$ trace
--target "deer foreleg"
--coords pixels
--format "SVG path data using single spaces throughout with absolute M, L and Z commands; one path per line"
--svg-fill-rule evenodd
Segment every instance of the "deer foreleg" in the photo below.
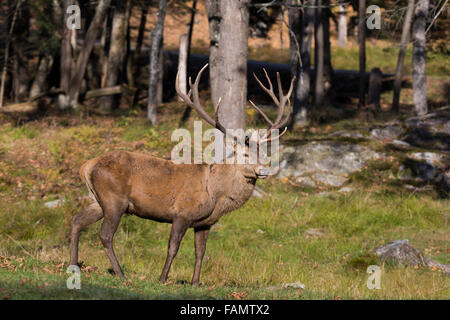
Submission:
M 87 207 L 81 211 L 72 218 L 71 242 L 70 245 L 70 260 L 69 265 L 78 265 L 78 247 L 80 234 L 83 229 L 89 225 L 94 223 L 99 220 L 103 217 L 103 211 L 96 201 Z
M 202 262 L 206 248 L 206 244 L 208 235 L 210 228 L 211 227 L 205 227 L 201 228 L 196 228 L 194 229 L 195 235 L 194 242 L 195 246 L 195 250 L 196 260 L 194 272 L 192 280 L 192 285 L 198 285 L 199 283 L 201 270 Z
M 186 231 L 191 223 L 185 219 L 176 217 L 172 223 L 172 226 L 170 236 L 167 256 L 164 267 L 159 280 L 164 283 L 167 281 L 168 274 L 172 263 L 177 253 L 182 239 Z

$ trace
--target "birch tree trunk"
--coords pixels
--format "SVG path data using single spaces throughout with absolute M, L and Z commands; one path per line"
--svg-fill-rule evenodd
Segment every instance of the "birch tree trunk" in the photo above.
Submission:
M 41 57 L 39 62 L 37 70 L 32 83 L 29 95 L 30 99 L 38 95 L 46 90 L 46 81 L 49 74 L 53 65 L 54 58 L 51 54 L 47 53 Z
M 331 60 L 331 53 L 330 30 L 330 19 L 331 13 L 329 8 L 323 8 L 322 11 L 323 34 L 324 54 L 324 74 L 324 99 L 329 96 L 332 86 L 333 74 L 333 70 Z M 323 4 L 326 5 L 330 5 L 330 0 L 325 0 Z
M 249 14 L 248 5 L 251 0 L 229 0 L 221 2 L 221 6 L 222 20 L 220 24 L 220 37 L 219 48 L 222 61 L 219 75 L 220 79 L 220 95 L 222 99 L 221 107 L 218 114 L 219 120 L 224 127 L 234 129 L 241 128 L 245 128 L 245 109 L 247 97 L 247 67 L 248 45 L 248 36 Z
M 338 42 L 340 47 L 345 47 L 347 44 L 348 39 L 347 38 L 347 24 L 346 7 L 343 5 L 339 5 L 338 18 Z
M 220 23 L 222 19 L 220 9 L 220 4 L 221 0 L 205 0 L 206 10 L 207 10 L 209 27 L 210 42 L 209 65 L 209 71 L 211 94 L 211 98 L 214 105 L 216 105 L 220 96 L 220 67 L 221 61 L 219 49 L 220 29 Z
M 366 22 L 365 18 L 366 6 L 366 0 L 359 0 L 359 21 L 358 25 L 359 45 L 359 75 L 360 79 L 359 90 L 359 107 L 360 109 L 365 106 L 365 93 L 366 89 L 365 87 L 366 65 L 366 46 L 365 42 L 366 38 Z
M 412 35 L 413 39 L 413 54 L 412 58 L 413 76 L 413 97 L 415 109 L 417 115 L 425 115 L 428 111 L 427 100 L 426 96 L 427 94 L 426 71 L 426 41 L 425 32 L 426 22 L 429 10 L 429 0 L 418 0 L 415 10 L 415 12 Z
M 71 42 L 71 36 L 72 30 L 68 29 L 66 25 L 68 18 L 67 8 L 74 4 L 74 0 L 63 0 L 62 3 L 62 14 L 63 20 L 60 25 L 62 30 L 61 29 L 62 37 L 61 47 L 60 70 L 60 88 L 63 90 L 64 94 L 59 95 L 58 100 L 58 105 L 60 109 L 65 109 L 70 106 L 69 99 L 69 89 L 70 81 L 72 74 L 72 64 L 73 60 Z
M 315 10 L 315 75 L 314 98 L 314 102 L 316 107 L 318 108 L 322 107 L 324 98 L 324 35 L 322 13 L 322 8 L 323 0 L 317 0 L 316 2 L 318 7 Z
M 71 78 L 69 92 L 69 105 L 73 108 L 77 108 L 78 100 L 81 86 L 84 76 L 89 57 L 91 53 L 96 40 L 106 15 L 107 10 L 110 5 L 111 0 L 99 0 L 94 17 L 89 27 L 84 40 L 83 45 L 78 56 L 75 69 Z
M 404 63 L 404 59 L 406 51 L 407 46 L 410 38 L 410 34 L 412 21 L 412 17 L 414 12 L 414 4 L 415 0 L 408 0 L 408 7 L 404 22 L 402 31 L 400 48 L 396 70 L 394 84 L 394 88 L 392 109 L 396 112 L 400 111 L 399 110 L 399 106 L 402 78 L 402 72 Z
M 157 124 L 157 116 L 158 94 L 158 83 L 163 69 L 161 56 L 161 52 L 163 45 L 163 36 L 165 15 L 166 13 L 167 0 L 159 0 L 158 13 L 158 19 L 157 24 L 154 28 L 151 33 L 150 69 L 149 84 L 148 97 L 147 114 L 147 118 L 153 125 Z
M 126 39 L 127 24 L 126 13 L 129 1 L 118 1 L 114 11 L 113 17 L 110 47 L 107 64 L 107 73 L 105 81 L 105 86 L 106 88 L 114 86 L 118 83 L 124 60 L 125 51 L 126 47 L 125 43 Z M 117 106 L 118 98 L 113 95 L 102 97 L 99 102 L 101 110 L 108 112 Z
M 294 109 L 292 121 L 292 126 L 304 126 L 307 122 L 307 112 L 309 105 L 308 101 L 310 90 L 310 64 L 312 36 L 314 23 L 314 9 L 306 7 L 303 10 L 303 17 L 300 16 L 300 10 L 295 8 L 289 8 L 288 10 L 290 27 L 295 33 L 299 32 L 300 34 L 296 39 L 300 48 L 301 61 L 298 61 L 297 43 L 291 36 L 290 40 L 291 50 L 291 73 L 297 77 L 294 89 Z M 314 5 L 314 0 L 307 0 L 302 3 L 307 6 L 310 5 Z M 297 2 L 296 0 L 290 0 L 292 1 Z

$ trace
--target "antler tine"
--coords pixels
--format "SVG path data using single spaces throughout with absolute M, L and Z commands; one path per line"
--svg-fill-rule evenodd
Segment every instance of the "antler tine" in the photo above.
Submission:
M 271 133 L 271 130 L 280 128 L 285 126 L 289 120 L 291 112 L 290 97 L 293 91 L 294 84 L 296 77 L 294 76 L 291 80 L 290 86 L 288 91 L 286 95 L 284 94 L 282 86 L 281 79 L 279 72 L 277 72 L 277 82 L 279 94 L 279 98 L 274 98 L 275 94 L 274 95 L 272 84 L 269 78 L 266 70 L 264 68 L 264 71 L 269 83 L 269 88 L 265 87 L 259 80 L 255 74 L 254 75 L 255 78 L 264 91 L 268 93 L 276 104 L 278 108 L 278 113 L 275 121 L 271 122 L 269 118 L 264 114 L 260 108 L 258 108 L 251 100 L 250 102 L 255 109 L 259 112 L 270 125 L 268 132 L 260 139 L 260 143 L 267 142 L 280 137 L 286 133 L 287 128 L 286 127 L 282 133 L 275 137 L 270 137 Z M 285 116 L 285 111 L 286 103 L 288 103 L 288 111 Z
M 222 99 L 222 97 L 220 97 L 216 105 L 214 114 L 214 118 L 217 123 L 218 121 L 218 115 L 219 109 Z
M 279 105 L 279 101 L 275 94 L 273 90 L 273 87 L 269 77 L 266 70 L 264 69 L 263 69 L 264 71 L 269 84 L 269 88 L 268 88 L 262 84 L 262 83 L 256 75 L 257 74 L 253 73 L 255 79 L 264 91 L 271 96 L 272 100 L 276 103 L 275 104 Z
M 199 72 L 193 84 L 191 78 L 189 78 L 189 82 L 190 88 L 189 92 L 187 95 L 182 92 L 179 86 L 179 78 L 180 70 L 178 70 L 176 78 L 176 91 L 179 97 L 184 101 L 191 107 L 197 111 L 202 118 L 210 124 L 224 133 L 226 133 L 226 130 L 218 121 L 213 119 L 204 109 L 201 105 L 199 97 L 198 86 L 203 72 L 207 68 L 208 64 L 205 64 Z M 193 102 L 191 99 L 192 96 Z
M 285 127 L 285 128 L 282 132 L 282 133 L 277 136 L 273 137 L 266 138 L 270 135 L 270 130 L 265 136 L 259 140 L 259 143 L 263 143 L 268 142 L 274 139 L 277 139 L 284 135 L 287 131 L 287 127 Z
M 290 86 L 287 94 L 280 98 L 280 101 L 282 101 L 282 105 L 280 109 L 282 108 L 279 113 L 276 121 L 275 122 L 275 127 L 273 128 L 280 128 L 286 125 L 289 119 L 291 114 L 291 110 L 290 97 L 292 93 L 296 77 L 294 76 L 291 80 Z M 288 105 L 288 111 L 283 119 L 285 105 L 287 101 Z M 280 92 L 282 92 L 281 83 L 281 82 L 278 76 L 279 84 Z
M 254 108 L 258 111 L 271 126 L 273 126 L 273 123 L 263 111 L 252 101 L 250 99 L 249 101 Z

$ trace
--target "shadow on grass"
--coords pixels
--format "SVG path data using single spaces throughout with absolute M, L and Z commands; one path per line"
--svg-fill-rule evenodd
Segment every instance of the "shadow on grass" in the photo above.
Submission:
M 56 277 L 50 281 L 29 281 L 17 279 L 9 281 L 0 281 L 0 299 L 37 300 L 134 300 L 157 300 L 200 299 L 207 300 L 215 298 L 203 292 L 187 292 L 190 290 L 178 285 L 175 289 L 180 292 L 164 292 L 164 285 L 150 283 L 146 288 L 140 287 L 120 288 L 120 285 L 111 284 L 110 286 L 99 283 L 86 283 L 90 280 L 82 280 L 80 290 L 66 288 L 66 277 Z M 168 287 L 168 291 L 172 289 Z

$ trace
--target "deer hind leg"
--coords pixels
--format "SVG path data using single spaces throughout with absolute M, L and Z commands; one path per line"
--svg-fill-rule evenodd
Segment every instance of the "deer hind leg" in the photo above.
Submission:
M 94 202 L 84 209 L 75 215 L 72 219 L 71 241 L 70 246 L 70 260 L 69 265 L 78 265 L 78 247 L 80 234 L 83 229 L 89 225 L 93 224 L 99 220 L 103 217 L 103 211 L 97 202 Z
M 124 203 L 124 205 L 117 204 L 111 208 L 104 208 L 105 215 L 100 229 L 99 236 L 103 245 L 105 248 L 108 257 L 111 263 L 113 270 L 116 275 L 120 277 L 124 277 L 124 275 L 114 251 L 113 246 L 113 238 L 116 231 L 119 225 L 122 214 L 126 211 L 127 207 Z
M 195 252 L 196 260 L 194 272 L 192 280 L 192 285 L 197 285 L 199 284 L 202 262 L 206 248 L 206 244 L 208 235 L 210 228 L 211 227 L 204 227 L 202 228 L 196 228 L 194 229 L 195 235 L 194 241 L 195 247 Z
M 169 242 L 168 248 L 168 252 L 164 267 L 159 280 L 164 283 L 167 281 L 168 274 L 172 263 L 178 251 L 181 241 L 184 236 L 186 231 L 192 222 L 182 218 L 176 217 L 172 223 L 172 225 Z

